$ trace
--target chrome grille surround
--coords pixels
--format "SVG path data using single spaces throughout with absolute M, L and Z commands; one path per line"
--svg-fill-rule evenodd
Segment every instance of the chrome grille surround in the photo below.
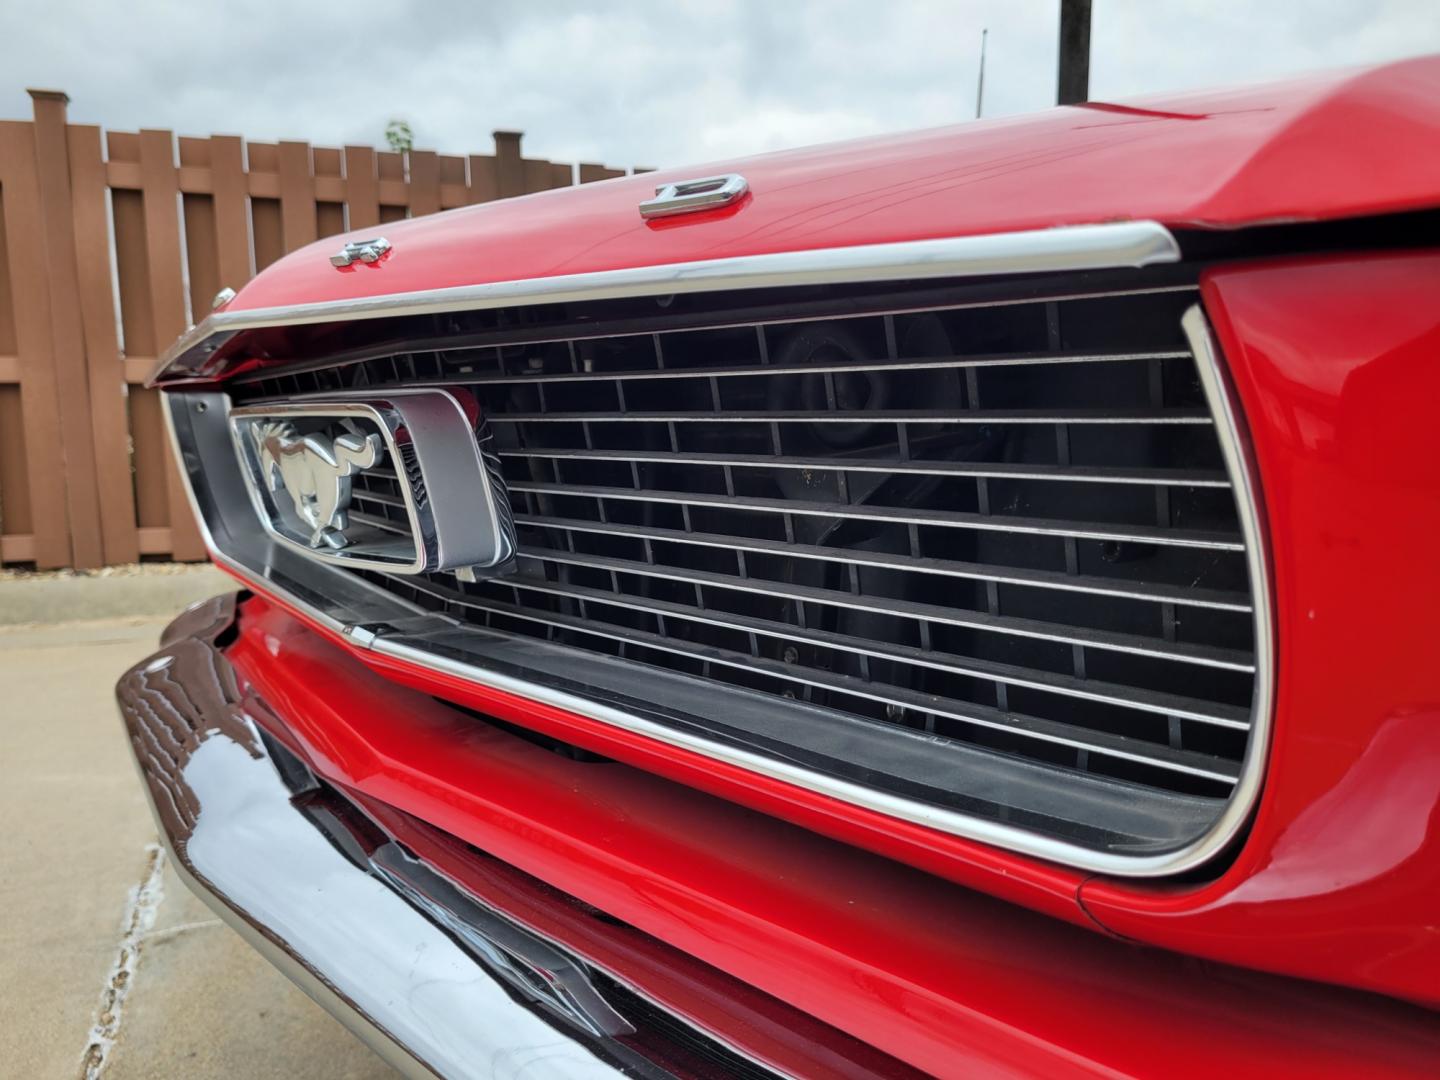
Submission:
M 1231 834 L 1254 800 L 1268 721 L 1269 622 L 1250 484 L 1215 356 L 1187 285 L 1130 291 L 1164 299 L 1174 313 L 1175 335 L 1161 346 L 1103 351 L 1058 347 L 1054 337 L 1030 352 L 912 356 L 895 344 L 896 325 L 929 317 L 902 309 L 862 316 L 885 327 L 886 354 L 789 366 L 782 356 L 765 356 L 765 330 L 754 362 L 728 365 L 656 351 L 654 365 L 569 369 L 534 356 L 556 345 L 495 348 L 488 367 L 473 350 L 434 350 L 436 367 L 396 368 L 393 379 L 407 386 L 461 382 L 482 399 L 494 426 L 520 529 L 520 573 L 494 582 L 367 576 L 418 623 L 439 619 L 450 628 L 430 636 L 356 631 L 372 647 L 617 723 L 911 820 L 1113 873 L 1151 874 L 1183 869 L 1210 854 Z M 457 645 L 457 623 L 477 638 L 536 638 L 536 651 L 613 651 L 627 664 L 655 665 L 738 684 L 735 695 L 771 695 L 800 725 L 841 711 L 929 747 L 958 740 L 1044 766 L 1057 787 L 1077 780 L 1081 771 L 1173 796 L 1173 806 L 1208 800 L 1214 821 L 1170 850 L 1094 849 L 808 768 L 802 756 L 719 746 L 708 735 L 612 708 L 599 693 L 578 696 L 538 668 L 528 680 Z M 1133 408 L 994 407 L 974 395 L 987 381 L 1004 386 L 1005 373 L 1193 368 L 1198 387 L 1190 400 Z M 1106 432 L 1159 432 L 1161 438 L 1200 438 L 1212 449 L 1203 462 L 1157 464 L 1058 456 L 1064 438 L 1080 431 L 1066 450 L 1102 447 Z M 956 398 L 860 412 L 839 407 L 859 371 L 954 380 Z M 956 432 L 1003 429 L 1056 438 L 1057 460 L 1006 460 L 929 452 Z M 236 389 L 245 398 L 368 386 L 389 357 Z M 1171 507 L 1163 524 L 1130 513 L 1037 516 L 1012 495 L 1027 488 L 1083 492 L 1097 511 L 1123 504 Z M 1158 631 L 1046 617 L 1014 596 L 1162 612 Z M 565 390 L 664 385 L 669 407 L 566 406 Z M 1115 546 L 1118 560 L 1129 546 L 1175 559 L 1167 576 L 1115 573 L 1083 552 Z M 736 401 L 748 381 L 809 384 L 822 409 Z M 834 544 L 837 530 L 907 531 L 910 550 Z M 1030 558 L 995 560 L 994 545 L 1048 545 L 1064 552 L 1065 566 Z M 926 506 L 873 498 L 887 484 L 933 485 L 939 493 Z M 1175 511 L 1234 504 L 1225 526 L 1180 527 Z M 1083 290 L 1017 302 L 1053 311 L 1096 301 Z M 1222 560 L 1231 568 L 1219 585 L 1194 587 L 1196 558 Z M 1070 663 L 1016 663 L 1005 649 L 1057 649 Z M 1116 664 L 1186 672 L 1186 693 Z M 883 425 L 903 433 L 883 447 L 842 445 Z M 782 430 L 765 454 L 744 443 L 754 425 Z M 831 574 L 805 580 L 763 566 L 821 567 Z M 660 445 L 596 431 L 666 432 Z M 686 434 L 722 426 L 726 450 Z M 753 600 L 787 606 L 788 616 L 753 611 Z M 597 349 L 596 338 L 567 338 L 566 349 Z M 688 397 L 697 385 L 713 397 L 701 410 Z M 965 537 L 963 558 L 936 538 Z M 1232 683 L 1227 693 L 1196 692 L 1204 682 Z M 823 497 L 797 498 L 794 477 Z M 963 483 L 974 492 L 968 504 L 955 502 Z
M 230 411 L 230 429 L 246 485 L 261 524 L 274 539 L 312 556 L 348 566 L 405 574 L 465 568 L 471 572 L 499 572 L 514 558 L 515 531 L 486 422 L 468 391 L 389 388 L 383 394 L 315 394 Z M 319 502 L 316 491 L 297 495 L 286 490 L 292 481 L 268 474 L 284 471 L 273 461 L 263 467 L 255 434 L 279 427 L 297 436 L 291 440 L 302 484 L 328 490 L 333 528 L 318 529 L 313 540 L 302 535 L 316 524 L 297 521 L 302 504 Z M 338 470 L 326 447 L 338 447 L 346 437 L 373 440 L 378 453 L 358 468 L 352 462 Z M 339 542 L 321 543 L 321 532 L 335 534 Z M 300 444 L 302 429 L 305 441 L 318 440 L 313 450 Z

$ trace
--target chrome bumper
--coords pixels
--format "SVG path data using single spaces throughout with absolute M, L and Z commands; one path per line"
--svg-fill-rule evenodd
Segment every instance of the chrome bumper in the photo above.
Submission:
M 591 979 L 595 973 L 565 947 L 540 936 L 423 863 L 318 781 L 266 728 L 263 702 L 245 694 L 219 647 L 234 618 L 235 597 L 220 597 L 190 610 L 165 631 L 161 651 L 124 674 L 117 687 L 119 706 L 162 838 L 183 881 L 258 950 L 398 1070 L 407 1076 L 662 1077 L 691 1074 L 657 1065 L 640 1024 L 613 1009 Z M 753 1076 L 759 1066 L 716 1042 L 721 1058 L 708 1058 L 711 1074 L 723 1074 L 725 1053 Z

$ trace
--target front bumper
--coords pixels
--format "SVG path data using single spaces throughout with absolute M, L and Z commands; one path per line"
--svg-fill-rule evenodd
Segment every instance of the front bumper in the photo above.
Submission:
M 1230 969 L 1103 939 L 662 781 L 631 785 L 615 805 L 595 793 L 627 766 L 573 762 L 462 716 L 443 731 L 418 722 L 431 699 L 396 688 L 263 601 L 220 597 L 185 614 L 164 633 L 161 651 L 123 676 L 116 693 L 162 836 L 185 882 L 272 961 L 404 1073 L 449 1076 L 911 1076 L 919 1070 L 948 1075 L 1214 1075 L 1241 1060 L 1261 1068 L 1312 1075 L 1430 1075 L 1440 1051 L 1432 1013 L 1367 995 Z M 443 735 L 450 759 L 471 755 L 488 773 L 489 825 L 476 813 L 467 839 L 431 828 L 405 809 L 447 804 L 458 822 L 475 785 L 446 785 L 443 760 L 418 753 Z M 629 880 L 578 873 L 573 838 L 588 831 L 628 863 Z M 476 851 L 524 791 L 536 801 L 507 842 L 524 869 Z M 703 860 L 737 859 L 747 846 L 770 870 L 739 892 Z M 326 720 L 313 682 L 322 671 L 340 710 Z M 349 739 L 368 727 L 369 770 L 359 771 Z M 589 816 L 563 812 L 563 795 L 589 792 Z M 625 831 L 644 828 L 649 841 L 627 849 Z M 576 886 L 570 896 L 536 877 Z
M 636 934 L 581 915 L 573 903 L 508 868 L 492 866 L 393 811 L 378 819 L 321 781 L 276 735 L 283 730 L 261 700 L 246 691 L 219 647 L 234 624 L 235 596 L 197 605 L 168 628 L 159 653 L 130 670 L 116 687 L 119 706 L 163 841 L 185 884 L 292 980 L 405 1075 L 455 1077 L 762 1077 L 798 1069 L 838 1075 L 905 1074 L 910 1071 L 851 1040 L 765 1003 Z M 745 1031 L 737 1046 L 643 993 L 652 984 L 661 998 L 693 992 L 723 995 L 720 1012 Z M 535 929 L 546 925 L 570 927 L 565 941 Z M 607 957 L 614 974 L 596 967 L 590 957 Z M 799 1019 L 798 1042 L 784 1026 Z

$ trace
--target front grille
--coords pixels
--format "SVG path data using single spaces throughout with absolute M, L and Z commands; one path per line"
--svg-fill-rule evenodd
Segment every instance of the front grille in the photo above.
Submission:
M 399 351 L 248 383 L 247 399 L 398 385 L 464 386 L 476 393 L 491 427 L 512 503 L 520 553 L 514 572 L 491 580 L 358 572 L 388 593 L 465 623 L 813 706 L 827 713 L 1039 763 L 1064 775 L 1098 776 L 1155 792 L 1223 801 L 1236 785 L 1246 753 L 1256 672 L 1253 610 L 1234 488 L 1180 316 L 1198 297 L 1190 284 L 1091 294 L 1055 292 L 966 301 L 869 314 L 624 332 L 517 333 L 515 342 Z M 382 528 L 394 511 L 395 477 L 356 476 L 354 516 Z

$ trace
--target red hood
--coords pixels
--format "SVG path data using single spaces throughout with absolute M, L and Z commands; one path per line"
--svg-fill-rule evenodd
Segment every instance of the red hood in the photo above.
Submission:
M 469 207 L 383 227 L 395 250 L 382 263 L 341 273 L 327 261 L 341 241 L 333 236 L 286 256 L 248 284 L 227 310 L 234 311 L 724 257 L 1024 230 L 1129 219 L 1150 219 L 1167 225 L 1223 229 L 1265 223 L 1330 219 L 1440 206 L 1440 56 L 1253 87 L 1147 98 L 1124 106 L 1099 103 L 654 173 Z M 647 224 L 636 208 L 660 183 L 720 172 L 741 172 L 754 195 L 737 208 Z

